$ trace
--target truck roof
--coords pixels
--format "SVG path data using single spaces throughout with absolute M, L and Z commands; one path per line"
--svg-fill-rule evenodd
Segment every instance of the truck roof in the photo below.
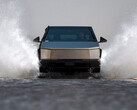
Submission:
M 93 28 L 90 26 L 49 26 L 46 28 L 68 28 L 66 27 L 73 28 Z

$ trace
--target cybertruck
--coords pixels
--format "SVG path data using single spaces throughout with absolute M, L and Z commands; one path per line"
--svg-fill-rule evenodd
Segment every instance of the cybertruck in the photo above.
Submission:
M 101 37 L 100 36 L 100 41 L 98 42 L 93 30 L 92 27 L 71 26 L 48 26 L 45 30 L 44 36 L 43 37 L 41 41 L 40 42 L 40 37 L 38 37 L 33 40 L 34 42 L 38 42 L 40 43 L 38 51 L 38 55 L 40 63 L 39 70 L 42 73 L 38 76 L 41 78 L 45 76 L 46 76 L 47 73 L 58 72 L 83 72 L 87 72 L 93 75 L 94 77 L 99 78 L 100 76 L 100 60 L 102 52 L 102 50 L 99 46 L 99 43 L 102 43 L 107 41 L 105 38 Z

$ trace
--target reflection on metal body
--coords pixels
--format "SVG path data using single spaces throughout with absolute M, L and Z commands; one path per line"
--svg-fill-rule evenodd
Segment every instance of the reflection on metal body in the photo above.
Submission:
M 57 59 L 99 59 L 99 54 L 100 56 L 99 49 L 50 49 L 52 50 L 45 49 L 41 49 L 41 59 L 52 59 L 50 60 Z
M 40 43 L 39 49 L 38 50 L 38 54 L 40 62 L 40 64 L 39 68 L 40 72 L 47 72 L 45 73 L 52 72 L 68 72 L 72 71 L 76 72 L 80 71 L 81 73 L 82 71 L 89 72 L 91 75 L 91 72 L 95 73 L 99 73 L 100 71 L 100 61 L 102 50 L 100 47 L 93 30 L 92 27 L 86 27 L 64 26 L 48 26 L 50 27 L 46 28 L 44 35 Z M 83 39 L 82 40 L 80 35 L 78 34 L 82 32 L 85 33 L 85 36 L 88 36 Z M 102 41 L 100 39 L 100 42 L 105 42 L 106 41 L 102 39 Z M 74 38 L 74 34 L 77 38 L 75 40 Z

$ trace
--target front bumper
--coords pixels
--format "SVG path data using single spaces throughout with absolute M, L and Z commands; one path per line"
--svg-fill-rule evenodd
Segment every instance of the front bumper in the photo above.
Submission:
M 91 59 L 93 60 L 89 59 L 83 59 L 85 60 L 74 59 L 76 60 L 72 59 L 67 60 L 69 59 L 62 59 L 60 60 L 40 60 L 40 67 L 44 69 L 42 70 L 51 71 L 65 71 L 63 72 L 67 71 L 65 72 L 70 71 L 88 71 L 89 69 L 90 68 L 94 68 L 92 69 L 99 68 L 100 68 L 100 60 L 98 59 Z

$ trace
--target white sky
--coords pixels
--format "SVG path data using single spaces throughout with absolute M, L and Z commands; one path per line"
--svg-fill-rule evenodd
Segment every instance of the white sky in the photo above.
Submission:
M 26 30 L 28 30 L 29 35 L 33 38 L 40 35 L 42 37 L 45 28 L 49 25 L 56 25 L 60 26 L 63 25 L 68 26 L 66 25 L 79 26 L 86 26 L 84 25 L 92 26 L 98 38 L 101 36 L 103 36 L 109 39 L 116 34 L 120 27 L 124 22 L 126 22 L 130 21 L 131 17 L 136 13 L 137 7 L 137 0 L 22 0 L 24 11 L 23 20 L 24 22 L 22 23 L 25 27 Z

